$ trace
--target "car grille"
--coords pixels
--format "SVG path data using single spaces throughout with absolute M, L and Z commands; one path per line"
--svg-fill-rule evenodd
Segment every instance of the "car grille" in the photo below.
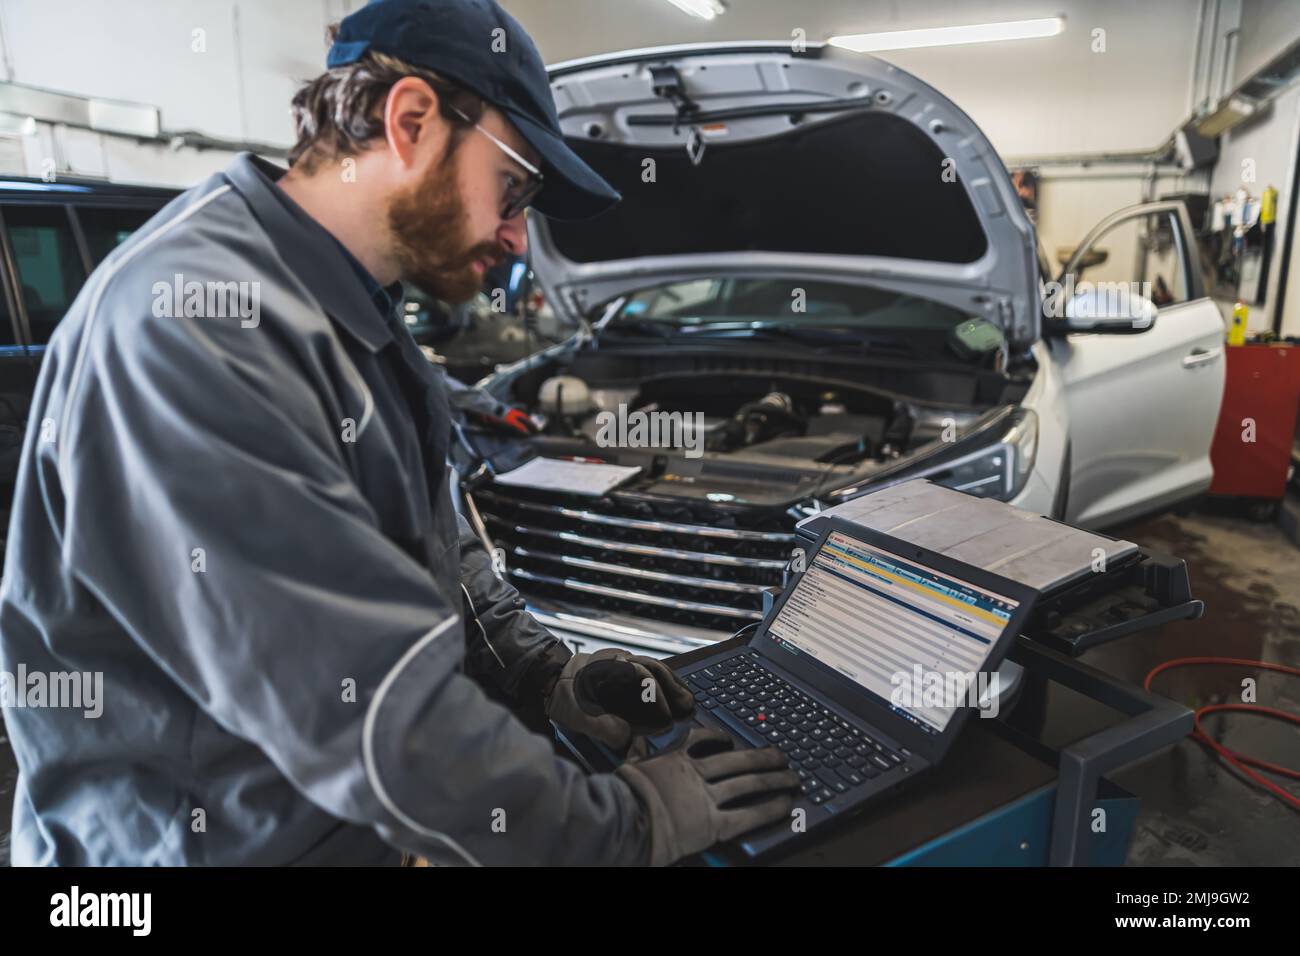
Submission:
M 729 633 L 761 618 L 764 589 L 780 585 L 795 539 L 792 519 L 784 515 L 735 515 L 677 503 L 663 504 L 639 500 L 582 497 L 489 485 L 472 496 L 494 542 L 504 553 L 506 571 L 524 595 L 543 595 L 572 604 Z

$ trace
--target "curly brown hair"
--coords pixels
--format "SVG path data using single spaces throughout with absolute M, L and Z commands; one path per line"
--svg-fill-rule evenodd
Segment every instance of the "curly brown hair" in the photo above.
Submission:
M 391 87 L 406 76 L 416 76 L 426 81 L 438 96 L 440 115 L 450 123 L 452 129 L 447 156 L 452 154 L 466 134 L 481 118 L 486 106 L 481 97 L 443 78 L 436 73 L 381 53 L 370 51 L 354 63 L 331 69 L 301 87 L 292 98 L 291 108 L 298 140 L 288 155 L 289 165 L 310 174 L 323 162 L 331 162 L 364 152 L 374 139 L 383 135 L 383 108 Z M 336 24 L 329 29 L 328 39 L 332 43 L 337 31 Z M 468 124 L 456 111 L 470 118 Z

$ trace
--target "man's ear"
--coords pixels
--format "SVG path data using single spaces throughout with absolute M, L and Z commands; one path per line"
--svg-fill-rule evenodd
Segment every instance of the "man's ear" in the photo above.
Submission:
M 384 109 L 384 122 L 385 136 L 390 150 L 407 168 L 417 165 L 417 157 L 432 150 L 434 154 L 440 154 L 446 145 L 448 126 L 440 115 L 438 95 L 425 80 L 408 75 L 395 83 L 388 93 Z

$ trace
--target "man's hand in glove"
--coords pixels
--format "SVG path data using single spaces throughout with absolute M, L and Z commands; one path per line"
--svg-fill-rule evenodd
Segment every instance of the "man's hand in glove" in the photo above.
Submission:
M 515 432 L 527 436 L 538 434 L 538 428 L 525 411 L 517 408 L 502 405 L 493 412 L 473 411 L 467 413 L 468 417 L 477 423 L 492 429 L 509 432 Z
M 616 649 L 605 649 L 592 654 L 577 654 L 571 658 L 560 674 L 546 704 L 547 716 L 562 727 L 598 740 L 620 753 L 626 752 L 634 736 L 663 732 L 669 729 L 674 721 L 690 715 L 695 707 L 694 695 L 688 685 L 659 660 Z
M 649 816 L 650 865 L 666 865 L 790 816 L 801 779 L 788 767 L 785 755 L 774 747 L 735 750 L 732 738 L 724 732 L 699 727 L 692 729 L 678 746 L 646 759 L 627 761 L 616 772 L 632 789 Z
M 479 426 L 492 430 L 503 431 L 527 436 L 536 434 L 538 430 L 536 425 L 524 410 L 502 402 L 481 388 L 466 385 L 447 375 L 445 380 L 452 409 L 467 420 Z

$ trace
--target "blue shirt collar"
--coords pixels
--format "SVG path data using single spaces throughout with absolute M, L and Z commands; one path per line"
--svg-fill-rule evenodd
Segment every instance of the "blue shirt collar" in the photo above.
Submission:
M 382 286 L 351 252 L 331 234 L 340 251 L 365 287 L 368 295 L 385 320 L 390 320 L 403 301 L 404 293 L 401 281 L 395 282 L 387 286 Z
M 242 196 L 284 260 L 311 290 L 333 321 L 345 329 L 375 353 L 393 340 L 393 315 L 401 298 L 400 283 L 382 288 L 332 234 L 294 202 L 274 184 L 286 171 L 247 152 L 238 156 L 224 172 L 224 176 Z M 374 289 L 382 291 L 387 299 L 376 299 Z

